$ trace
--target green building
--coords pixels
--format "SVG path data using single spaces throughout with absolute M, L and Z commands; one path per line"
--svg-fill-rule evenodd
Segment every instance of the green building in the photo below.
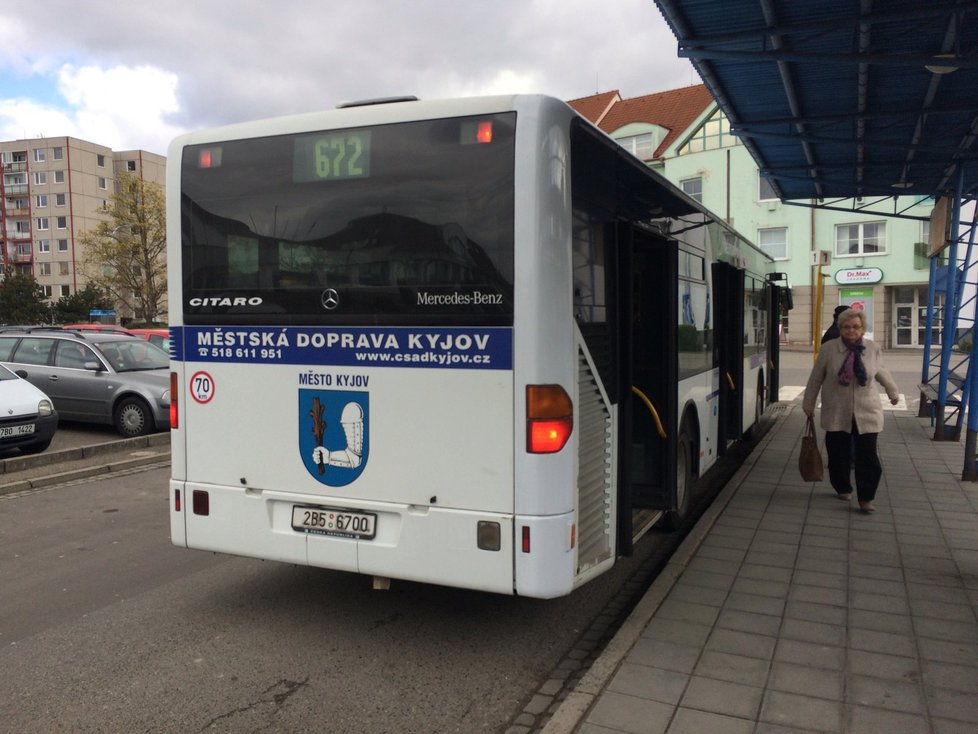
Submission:
M 924 345 L 929 271 L 928 252 L 929 220 L 935 204 L 931 198 L 899 197 L 814 201 L 780 202 L 748 151 L 731 131 L 726 118 L 703 84 L 624 100 L 616 90 L 572 101 L 570 105 L 625 147 L 706 206 L 775 259 L 774 271 L 784 273 L 792 290 L 794 307 L 782 322 L 781 343 L 811 345 L 831 322 L 834 307 L 849 303 L 866 310 L 871 326 L 870 337 L 887 348 L 916 348 Z M 824 289 L 818 334 L 812 314 L 819 277 Z

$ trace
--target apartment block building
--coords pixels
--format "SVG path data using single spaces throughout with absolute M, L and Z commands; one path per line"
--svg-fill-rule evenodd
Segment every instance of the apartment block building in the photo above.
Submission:
M 100 211 L 112 198 L 116 177 L 120 171 L 129 171 L 148 181 L 164 185 L 166 157 L 140 150 L 114 151 L 106 146 L 70 137 L 51 137 L 0 142 L 0 280 L 9 272 L 31 273 L 53 303 L 84 288 L 87 279 L 83 265 L 85 257 L 80 240 L 82 233 L 94 228 L 106 215 Z
M 819 278 L 825 294 L 820 316 L 822 331 L 829 325 L 835 305 L 856 305 L 867 311 L 872 337 L 887 348 L 918 347 L 925 343 L 929 264 L 928 257 L 929 217 L 934 207 L 933 199 L 903 196 L 891 199 L 781 202 L 703 84 L 624 100 L 616 90 L 568 102 L 577 111 L 764 250 L 775 260 L 773 270 L 784 273 L 793 292 L 794 308 L 783 322 L 782 341 L 810 345 L 815 335 L 813 306 Z

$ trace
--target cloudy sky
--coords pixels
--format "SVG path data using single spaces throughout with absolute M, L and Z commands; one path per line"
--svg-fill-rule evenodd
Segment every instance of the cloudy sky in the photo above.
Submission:
M 330 108 L 343 101 L 409 94 L 430 98 L 533 91 L 569 100 L 612 89 L 633 97 L 700 82 L 689 63 L 676 57 L 676 42 L 652 0 L 268 0 L 42 0 L 0 0 L 0 140 L 69 135 L 120 149 L 144 149 L 164 155 L 170 139 L 181 132 L 224 123 Z

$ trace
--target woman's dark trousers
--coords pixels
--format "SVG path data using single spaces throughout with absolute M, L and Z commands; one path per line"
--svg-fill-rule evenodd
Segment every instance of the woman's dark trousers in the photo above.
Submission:
M 828 459 L 829 478 L 834 489 L 841 494 L 852 492 L 851 471 L 854 457 L 856 490 L 858 502 L 868 502 L 874 499 L 882 474 L 882 469 L 877 450 L 877 433 L 859 433 L 853 420 L 852 432 L 836 431 L 826 432 L 825 442 Z

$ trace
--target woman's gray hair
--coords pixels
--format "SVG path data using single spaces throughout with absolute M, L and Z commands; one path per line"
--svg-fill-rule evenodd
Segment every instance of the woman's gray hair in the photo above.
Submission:
M 854 318 L 859 320 L 864 331 L 868 329 L 868 321 L 865 311 L 849 308 L 838 315 L 837 323 L 841 329 L 843 322 L 854 319 Z

